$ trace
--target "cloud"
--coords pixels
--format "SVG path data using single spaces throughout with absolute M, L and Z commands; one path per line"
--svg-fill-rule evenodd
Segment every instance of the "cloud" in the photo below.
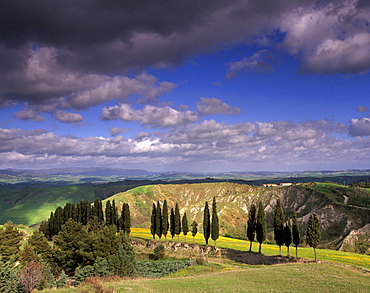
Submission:
M 198 121 L 198 117 L 196 113 L 192 111 L 188 110 L 182 111 L 176 110 L 168 106 L 160 107 L 149 105 L 145 105 L 142 110 L 137 110 L 133 108 L 128 104 L 123 104 L 107 107 L 102 108 L 101 120 L 111 120 L 120 119 L 126 121 L 139 121 L 141 125 L 145 126 L 165 128 L 183 125 L 193 122 Z
M 363 113 L 368 112 L 366 111 L 370 111 L 368 110 L 370 109 L 365 106 L 362 105 L 358 107 L 357 106 L 356 111 Z
M 200 101 L 197 103 L 196 110 L 198 111 L 199 115 L 205 116 L 215 114 L 224 114 L 229 115 L 234 114 L 238 114 L 240 113 L 240 109 L 236 107 L 231 106 L 223 102 L 219 99 L 215 98 L 208 98 L 200 97 Z
M 116 99 L 127 103 L 130 95 L 137 95 L 140 103 L 156 103 L 158 97 L 171 91 L 176 85 L 166 81 L 160 82 L 150 75 L 137 73 L 149 67 L 166 68 L 179 64 L 200 53 L 240 43 L 252 44 L 253 40 L 268 47 L 269 52 L 275 49 L 287 51 L 302 61 L 301 71 L 309 73 L 365 73 L 370 67 L 370 34 L 368 28 L 370 8 L 366 1 L 354 0 L 329 1 L 289 0 L 271 2 L 267 0 L 199 1 L 195 4 L 183 0 L 164 5 L 159 1 L 152 1 L 146 6 L 116 2 L 105 3 L 77 0 L 66 5 L 54 1 L 38 0 L 38 5 L 33 5 L 23 0 L 15 0 L 2 5 L 2 17 L 0 31 L 0 105 L 5 106 L 26 102 L 30 107 L 49 103 L 50 99 L 60 99 L 59 103 L 54 104 L 54 110 L 83 109 Z M 228 77 L 246 72 L 265 73 L 273 69 L 266 50 L 262 50 L 229 65 Z M 134 78 L 128 78 L 134 72 L 139 74 Z M 276 32 L 281 36 L 277 40 L 273 37 Z
M 370 136 L 370 118 L 361 118 L 359 119 L 352 119 L 350 120 L 350 124 L 348 128 L 348 131 L 351 136 Z
M 20 129 L 0 129 L 0 164 L 5 167 L 32 168 L 32 166 L 45 167 L 51 164 L 55 166 L 97 166 L 106 165 L 119 167 L 123 165 L 137 169 L 144 164 L 152 170 L 161 170 L 173 167 L 173 170 L 212 171 L 238 170 L 280 170 L 310 167 L 314 166 L 323 168 L 331 166 L 350 168 L 354 166 L 365 168 L 365 164 L 370 158 L 370 137 L 358 137 L 352 132 L 352 139 L 345 135 L 348 126 L 323 120 L 294 123 L 287 121 L 228 124 L 207 120 L 202 122 L 173 127 L 168 131 L 154 131 L 150 133 L 143 133 L 129 139 L 119 135 L 111 138 L 95 137 L 59 136 L 54 133 L 39 129 L 28 131 Z M 366 128 L 370 122 L 369 118 L 352 119 L 350 127 L 357 127 L 357 132 L 361 131 L 363 136 L 370 136 L 370 128 Z M 112 135 L 121 130 L 111 128 Z
M 126 127 L 126 128 L 111 127 L 109 131 L 111 135 L 111 136 L 115 136 L 119 134 L 127 132 L 130 129 Z
M 264 74 L 271 73 L 274 69 L 272 65 L 271 66 L 272 61 L 272 57 L 270 52 L 266 50 L 262 50 L 253 54 L 251 57 L 245 57 L 241 60 L 236 62 L 231 62 L 228 66 L 228 71 L 225 78 L 232 78 L 241 73 L 246 73 L 250 72 L 258 74 Z
M 84 119 L 83 118 L 81 114 L 68 112 L 58 110 L 55 114 L 55 119 L 61 122 L 66 123 L 75 123 L 80 122 Z
M 37 122 L 40 122 L 46 120 L 43 116 L 39 115 L 39 112 L 29 107 L 22 110 L 18 112 L 13 112 L 13 116 L 19 119 L 27 121 L 30 120 Z
M 280 30 L 286 34 L 283 44 L 291 53 L 302 57 L 303 65 L 302 63 L 301 71 L 309 73 L 314 72 L 318 72 L 326 74 L 341 73 L 361 73 L 367 71 L 370 67 L 370 53 L 367 49 L 370 44 L 370 35 L 368 28 L 370 7 L 357 0 L 348 0 L 346 1 L 329 1 L 323 2 L 319 6 L 315 1 L 310 5 L 286 12 L 279 25 Z

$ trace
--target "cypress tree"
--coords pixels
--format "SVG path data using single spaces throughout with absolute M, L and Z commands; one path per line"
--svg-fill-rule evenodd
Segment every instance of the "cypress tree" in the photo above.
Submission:
M 182 230 L 185 237 L 185 243 L 186 241 L 186 236 L 189 230 L 187 218 L 186 213 L 185 211 L 184 214 L 182 218 Z
M 216 201 L 215 197 L 213 197 L 212 210 L 211 229 L 211 237 L 214 242 L 214 246 L 216 247 L 216 241 L 219 237 L 219 221 L 217 212 L 217 208 Z
M 284 215 L 281 204 L 280 198 L 278 198 L 276 205 L 274 219 L 274 237 L 276 242 L 279 247 L 279 251 L 280 257 L 282 254 L 282 249 L 281 247 L 284 243 Z
M 312 246 L 314 250 L 314 253 L 315 261 L 317 261 L 316 248 L 319 242 L 320 236 L 321 236 L 320 223 L 316 213 L 310 214 L 306 235 L 307 242 L 311 248 Z
M 172 238 L 172 240 L 175 235 L 175 215 L 174 210 L 175 209 L 171 208 L 170 219 L 170 231 Z
M 104 219 L 103 213 L 102 204 L 101 200 L 97 199 L 95 199 L 92 209 L 92 216 L 94 216 L 98 222 L 99 226 L 100 225 L 103 223 Z
M 165 237 L 165 239 L 167 239 L 167 235 L 169 228 L 168 208 L 167 204 L 167 200 L 165 199 L 163 204 L 162 217 L 162 232 Z
M 207 245 L 208 245 L 208 241 L 210 236 L 210 215 L 209 210 L 208 203 L 206 200 L 205 205 L 203 217 L 203 232 L 206 244 Z
M 192 229 L 191 230 L 193 238 L 193 242 L 194 244 L 194 239 L 198 231 L 198 223 L 194 220 L 191 225 Z
M 105 222 L 107 226 L 111 225 L 112 221 L 112 207 L 109 199 L 106 203 L 105 210 Z
M 249 251 L 252 251 L 252 242 L 254 241 L 256 232 L 256 206 L 253 204 L 252 204 L 250 209 L 249 214 L 247 225 L 247 237 L 250 242 L 250 247 Z
M 179 236 L 181 232 L 181 221 L 180 214 L 179 210 L 178 203 L 176 203 L 174 212 L 175 214 L 175 233 L 178 237 L 178 242 L 179 240 Z
M 298 257 L 298 246 L 300 243 L 300 239 L 299 226 L 298 222 L 295 208 L 293 208 L 292 215 L 292 228 L 293 244 L 295 245 L 296 251 L 296 260 Z
M 131 221 L 130 208 L 128 203 L 124 203 L 123 207 L 124 213 L 124 229 L 123 229 L 126 234 L 129 235 L 131 231 Z
M 117 225 L 118 217 L 118 213 L 117 208 L 115 204 L 115 200 L 113 198 L 112 203 L 112 212 L 111 217 L 112 217 L 111 221 L 111 225 Z
M 290 246 L 292 242 L 292 228 L 291 223 L 289 218 L 288 220 L 284 227 L 284 243 L 287 248 L 287 255 L 289 258 L 290 254 Z
M 261 253 L 261 247 L 266 238 L 266 218 L 264 208 L 262 203 L 260 200 L 257 213 L 256 228 L 256 238 L 259 243 L 259 253 Z
M 156 206 L 154 202 L 153 203 L 152 207 L 151 220 L 151 228 L 150 226 L 151 233 L 153 237 L 153 239 L 155 239 L 156 229 Z
M 156 212 L 156 234 L 160 239 L 162 236 L 162 213 L 161 208 L 159 200 L 157 203 Z

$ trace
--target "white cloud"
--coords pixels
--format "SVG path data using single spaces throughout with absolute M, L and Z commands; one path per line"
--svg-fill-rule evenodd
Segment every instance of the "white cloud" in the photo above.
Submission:
M 109 120 L 120 119 L 126 121 L 140 121 L 140 125 L 147 126 L 165 128 L 176 126 L 186 125 L 186 124 L 197 121 L 198 117 L 196 113 L 189 110 L 182 111 L 176 110 L 168 106 L 160 107 L 149 105 L 145 105 L 142 110 L 137 110 L 133 109 L 130 105 L 126 104 L 117 105 L 108 107 L 103 107 L 101 117 L 104 120 Z
M 103 164 L 111 166 L 126 166 L 156 170 L 170 169 L 194 171 L 198 170 L 213 171 L 230 169 L 248 170 L 248 165 L 256 170 L 281 170 L 317 166 L 322 168 L 333 166 L 348 168 L 356 164 L 361 168 L 370 158 L 370 138 L 357 136 L 370 136 L 370 118 L 352 119 L 349 131 L 353 138 L 345 138 L 346 126 L 322 120 L 299 123 L 286 122 L 288 121 L 231 124 L 221 123 L 212 120 L 186 125 L 161 132 L 143 133 L 129 139 L 122 136 L 110 137 L 89 137 L 61 136 L 39 129 L 28 131 L 20 129 L 0 129 L 0 164 L 5 167 L 9 166 L 27 168 L 44 167 L 49 164 L 58 165 L 79 165 L 98 166 Z

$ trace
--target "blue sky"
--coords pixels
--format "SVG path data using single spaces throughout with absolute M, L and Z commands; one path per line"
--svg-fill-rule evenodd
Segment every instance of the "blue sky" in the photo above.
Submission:
M 370 2 L 361 0 L 329 1 L 304 1 L 282 0 L 272 3 L 266 0 L 202 1 L 191 4 L 186 1 L 169 2 L 165 5 L 160 0 L 128 5 L 121 1 L 73 1 L 65 6 L 55 1 L 38 0 L 31 2 L 17 0 L 5 2 L 0 25 L 0 168 L 108 167 L 139 168 L 154 171 L 287 171 L 357 169 L 370 168 L 370 95 L 369 91 L 370 45 Z

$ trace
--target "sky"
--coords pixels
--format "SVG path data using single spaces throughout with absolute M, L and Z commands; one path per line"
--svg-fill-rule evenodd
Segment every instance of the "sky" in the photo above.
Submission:
M 3 0 L 0 14 L 0 168 L 37 169 L 63 167 L 107 167 L 129 169 L 136 168 L 151 171 L 217 172 L 240 171 L 286 171 L 370 169 L 370 4 L 369 0 L 231 0 L 227 1 L 213 0 L 149 0 L 130 1 L 112 0 L 32 0 Z

